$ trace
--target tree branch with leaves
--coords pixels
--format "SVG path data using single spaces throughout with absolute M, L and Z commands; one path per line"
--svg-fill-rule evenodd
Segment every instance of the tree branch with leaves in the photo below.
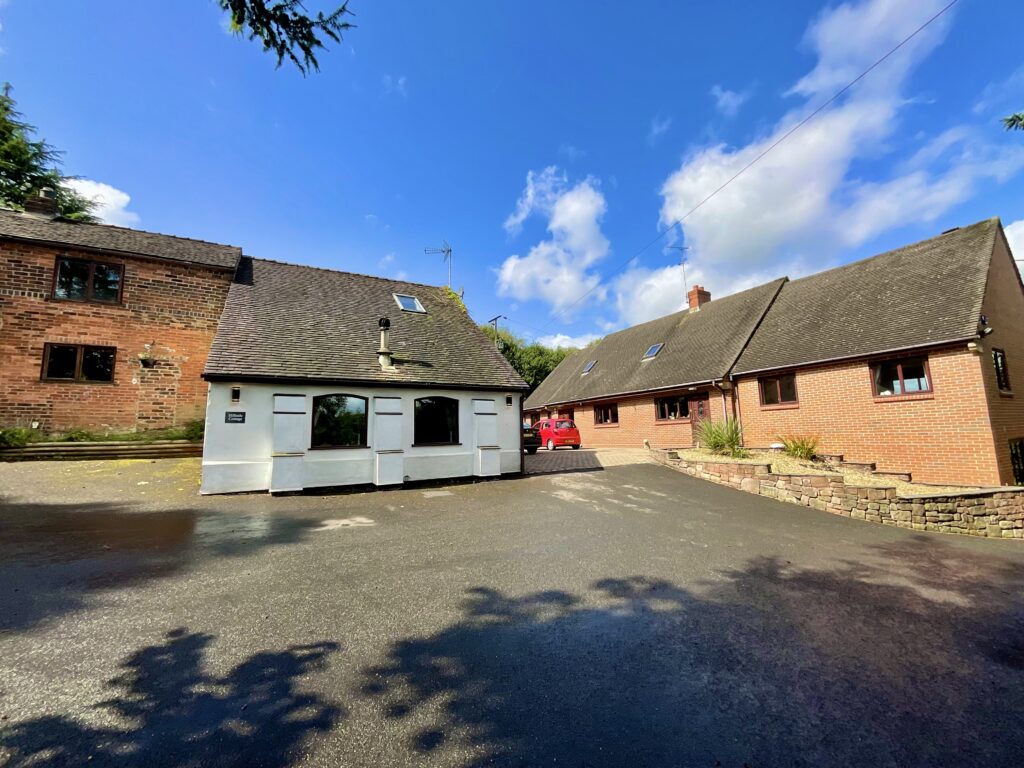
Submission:
M 1019 112 L 1002 118 L 1002 122 L 1007 130 L 1024 130 L 1024 112 Z
M 233 32 L 261 42 L 264 51 L 276 54 L 278 68 L 288 58 L 305 76 L 310 70 L 319 72 L 319 63 L 316 54 L 319 49 L 325 49 L 323 37 L 338 42 L 342 42 L 342 33 L 355 26 L 345 19 L 353 14 L 348 9 L 348 0 L 330 13 L 318 12 L 315 16 L 308 14 L 302 0 L 217 0 L 221 8 L 230 14 L 230 27 Z

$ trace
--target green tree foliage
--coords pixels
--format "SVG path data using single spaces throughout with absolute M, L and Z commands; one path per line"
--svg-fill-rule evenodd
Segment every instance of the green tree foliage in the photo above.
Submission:
M 1002 118 L 1002 121 L 1007 130 L 1024 130 L 1024 112 L 1019 112 Z
M 564 348 L 550 348 L 537 343 L 528 343 L 521 338 L 505 330 L 498 330 L 498 347 L 504 356 L 512 366 L 523 378 L 533 391 L 572 350 Z M 493 343 L 495 338 L 493 326 L 483 325 L 481 329 Z
M 94 221 L 92 214 L 96 204 L 76 192 L 65 184 L 66 178 L 59 173 L 60 153 L 43 140 L 34 137 L 36 129 L 24 121 L 16 108 L 16 103 L 10 95 L 10 86 L 5 83 L 0 99 L 0 205 L 22 210 L 27 199 L 36 195 L 44 188 L 52 188 L 56 192 L 58 212 L 67 219 Z
M 278 68 L 287 57 L 305 76 L 310 70 L 319 71 L 319 64 L 316 55 L 317 49 L 324 48 L 323 38 L 328 38 L 336 42 L 341 42 L 343 32 L 353 27 L 344 17 L 352 14 L 348 9 L 348 0 L 326 15 L 321 11 L 314 16 L 307 13 L 302 0 L 217 0 L 221 8 L 229 13 L 231 29 L 237 34 L 247 36 L 249 40 L 259 40 L 265 52 L 269 51 L 276 55 Z

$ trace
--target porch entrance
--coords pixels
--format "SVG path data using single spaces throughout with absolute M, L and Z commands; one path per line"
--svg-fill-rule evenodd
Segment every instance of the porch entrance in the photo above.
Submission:
M 689 407 L 692 425 L 693 445 L 694 447 L 698 446 L 699 424 L 710 416 L 710 398 L 708 393 L 694 394 L 689 399 Z

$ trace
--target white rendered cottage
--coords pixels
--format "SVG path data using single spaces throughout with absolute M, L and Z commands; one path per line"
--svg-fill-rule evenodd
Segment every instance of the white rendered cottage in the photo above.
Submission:
M 307 488 L 365 484 L 392 486 L 408 481 L 518 473 L 522 468 L 521 435 L 521 400 L 527 385 L 481 332 L 449 289 L 244 257 L 230 292 L 204 374 L 209 384 L 201 492 L 207 494 L 247 491 L 290 492 Z

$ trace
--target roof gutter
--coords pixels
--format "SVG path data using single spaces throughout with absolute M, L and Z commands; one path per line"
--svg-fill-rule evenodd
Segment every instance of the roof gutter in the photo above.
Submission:
M 772 371 L 792 369 L 850 360 L 867 358 L 894 353 L 949 345 L 966 342 L 980 338 L 979 334 L 974 334 L 942 341 L 885 349 L 873 352 L 861 353 L 809 361 L 804 361 L 783 365 L 734 372 L 729 375 L 730 381 L 737 378 Z
M 228 374 L 203 372 L 202 378 L 207 381 L 216 383 L 243 382 L 275 384 L 345 385 L 366 387 L 401 388 L 424 388 L 479 391 L 526 391 L 530 386 L 523 384 L 494 384 L 478 385 L 437 382 L 386 381 L 363 379 L 328 378 L 317 378 L 297 376 L 286 376 L 251 374 Z

